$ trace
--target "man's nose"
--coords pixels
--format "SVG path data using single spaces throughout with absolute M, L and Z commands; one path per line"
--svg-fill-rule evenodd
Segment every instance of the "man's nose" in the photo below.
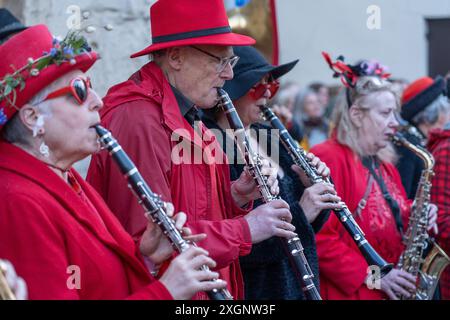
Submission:
M 221 73 L 220 75 L 226 80 L 230 80 L 233 79 L 234 75 L 234 73 L 233 68 L 232 68 L 230 63 L 229 62 Z

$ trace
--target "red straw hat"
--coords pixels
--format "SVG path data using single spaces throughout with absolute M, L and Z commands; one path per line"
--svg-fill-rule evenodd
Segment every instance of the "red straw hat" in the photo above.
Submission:
M 225 10 L 223 0 L 158 0 L 150 9 L 150 17 L 152 36 L 152 45 L 130 56 L 133 58 L 148 54 L 155 51 L 176 46 L 183 46 L 200 44 L 207 45 L 234 46 L 251 45 L 255 43 L 254 39 L 240 34 L 232 33 Z
M 24 105 L 41 90 L 65 74 L 77 69 L 85 72 L 97 61 L 98 55 L 89 48 L 84 38 L 73 33 L 61 42 L 54 38 L 45 25 L 35 25 L 16 35 L 0 46 L 0 56 L 2 60 L 0 67 L 0 128 Z

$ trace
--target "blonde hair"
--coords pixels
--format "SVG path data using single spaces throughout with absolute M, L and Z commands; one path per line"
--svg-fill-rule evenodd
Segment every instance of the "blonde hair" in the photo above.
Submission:
M 357 128 L 351 119 L 349 110 L 351 106 L 355 105 L 364 110 L 370 110 L 370 105 L 367 101 L 373 93 L 389 92 L 394 95 L 396 102 L 397 110 L 400 105 L 398 96 L 392 87 L 392 84 L 386 80 L 373 76 L 365 76 L 358 79 L 354 88 L 347 88 L 341 91 L 337 99 L 336 105 L 332 114 L 332 120 L 333 126 L 332 130 L 335 134 L 338 142 L 351 148 L 357 155 L 362 156 L 364 155 L 357 141 Z M 377 157 L 382 161 L 394 163 L 397 159 L 395 150 L 390 143 L 386 148 L 384 148 L 377 153 Z M 349 107 L 349 99 L 352 105 Z

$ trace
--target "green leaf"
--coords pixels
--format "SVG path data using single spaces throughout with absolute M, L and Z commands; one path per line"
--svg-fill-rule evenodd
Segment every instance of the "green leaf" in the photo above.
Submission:
M 6 96 L 10 94 L 12 92 L 13 88 L 13 87 L 8 84 L 7 84 L 4 89 L 3 95 Z
M 48 57 L 43 58 L 40 60 L 35 64 L 35 68 L 39 69 L 37 70 L 42 70 L 44 68 L 51 62 L 52 58 L 53 57 L 48 56 Z

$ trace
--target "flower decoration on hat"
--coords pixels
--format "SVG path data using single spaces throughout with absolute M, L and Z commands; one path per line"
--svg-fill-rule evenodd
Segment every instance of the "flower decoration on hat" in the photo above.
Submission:
M 7 117 L 5 113 L 4 112 L 4 108 L 0 108 L 0 125 L 2 125 L 6 123 L 7 121 Z
M 334 72 L 333 77 L 337 78 L 339 77 L 344 85 L 348 88 L 355 88 L 358 78 L 365 76 L 376 76 L 382 79 L 387 79 L 392 75 L 386 72 L 388 68 L 375 61 L 364 60 L 359 63 L 355 65 L 345 64 L 345 59 L 342 55 L 338 57 L 336 61 L 333 62 L 330 56 L 327 52 L 322 52 L 322 55 L 332 71 Z
M 4 103 L 17 109 L 15 102 L 16 102 L 17 90 L 21 91 L 25 88 L 27 79 L 39 76 L 41 71 L 51 65 L 55 65 L 59 66 L 63 63 L 67 62 L 73 65 L 76 63 L 75 57 L 81 54 L 89 54 L 92 50 L 87 41 L 78 31 L 71 30 L 62 41 L 57 38 L 53 38 L 52 48 L 47 52 L 43 52 L 41 57 L 37 59 L 29 58 L 27 64 L 16 70 L 10 74 L 6 74 L 0 81 L 0 126 L 4 124 L 8 120 L 5 111 L 5 107 L 1 107 Z

